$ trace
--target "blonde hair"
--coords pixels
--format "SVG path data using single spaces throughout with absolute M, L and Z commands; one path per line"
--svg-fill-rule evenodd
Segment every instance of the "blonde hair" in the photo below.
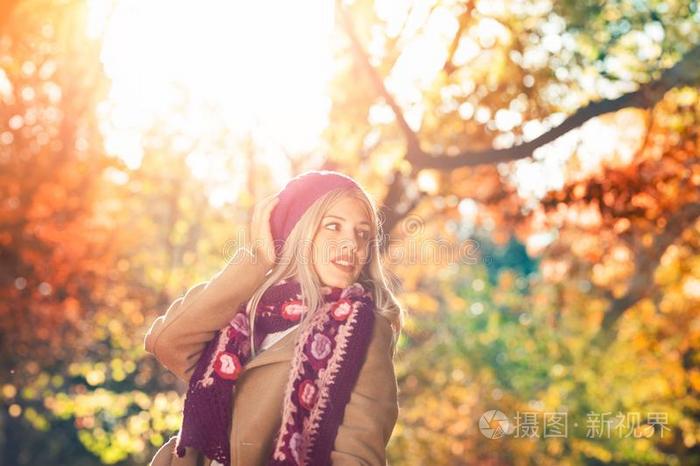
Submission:
M 395 296 L 394 291 L 398 286 L 398 280 L 383 264 L 378 241 L 383 235 L 375 204 L 362 188 L 346 187 L 333 190 L 320 197 L 308 208 L 291 231 L 284 244 L 276 264 L 268 274 L 263 284 L 256 290 L 248 301 L 246 310 L 249 314 L 251 357 L 255 357 L 254 336 L 255 311 L 262 296 L 270 287 L 284 279 L 294 279 L 299 280 L 303 302 L 309 311 L 305 312 L 300 322 L 300 329 L 302 333 L 323 302 L 322 284 L 314 269 L 311 261 L 313 240 L 324 215 L 337 201 L 348 196 L 362 202 L 369 216 L 372 229 L 369 244 L 369 256 L 361 271 L 357 280 L 367 290 L 371 290 L 376 308 L 375 312 L 390 322 L 393 330 L 392 357 L 395 353 L 396 344 L 404 323 L 404 311 Z

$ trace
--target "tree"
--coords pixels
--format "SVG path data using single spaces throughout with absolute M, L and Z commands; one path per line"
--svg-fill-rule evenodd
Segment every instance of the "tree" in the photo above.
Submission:
M 332 122 L 327 135 L 336 161 L 349 161 L 358 153 L 362 170 L 390 171 L 374 188 L 381 193 L 385 228 L 393 238 L 415 243 L 440 238 L 452 243 L 475 240 L 458 226 L 465 224 L 503 246 L 516 237 L 541 264 L 528 293 L 518 297 L 528 310 L 521 313 L 533 333 L 523 332 L 512 316 L 520 303 L 499 306 L 448 298 L 468 286 L 474 262 L 467 269 L 442 262 L 411 262 L 398 265 L 415 318 L 406 328 L 402 374 L 408 417 L 395 438 L 393 453 L 399 462 L 427 458 L 446 463 L 472 462 L 558 464 L 565 458 L 573 464 L 601 461 L 693 462 L 698 452 L 687 439 L 698 419 L 688 362 L 696 359 L 692 308 L 698 304 L 695 273 L 666 275 L 669 269 L 690 270 L 697 254 L 698 183 L 697 170 L 699 27 L 696 3 L 572 2 L 541 4 L 469 2 L 411 3 L 387 13 L 387 7 L 370 2 L 336 3 L 341 40 Z M 496 450 L 458 420 L 478 410 L 463 408 L 466 400 L 482 408 L 494 389 L 506 407 L 524 410 L 530 395 L 550 410 L 560 407 L 565 396 L 574 415 L 597 408 L 663 405 L 674 417 L 671 435 L 648 443 L 638 457 L 624 443 L 579 437 L 529 447 L 501 442 Z M 676 380 L 690 395 L 645 386 L 636 393 L 624 384 L 657 379 L 654 367 Z M 485 359 L 484 353 L 530 365 L 538 380 L 507 383 L 508 370 L 497 358 Z M 673 338 L 647 335 L 646 324 L 666 326 L 666 312 L 687 326 Z M 484 327 L 471 322 L 469 314 L 475 304 Z M 658 346 L 685 354 L 680 358 L 655 350 Z M 418 235 L 405 234 L 416 223 L 423 225 Z M 600 380 L 610 381 L 604 393 L 594 386 Z M 493 254 L 480 239 L 476 249 Z M 443 395 L 455 389 L 462 400 Z M 476 341 L 465 352 L 463 339 Z M 448 377 L 458 367 L 459 382 Z M 522 294 L 518 288 L 499 292 Z M 473 391 L 463 389 L 465 379 Z

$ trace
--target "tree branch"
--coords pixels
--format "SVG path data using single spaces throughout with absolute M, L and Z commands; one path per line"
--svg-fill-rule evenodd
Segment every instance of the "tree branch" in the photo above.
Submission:
M 432 168 L 442 170 L 450 170 L 462 167 L 501 163 L 531 157 L 535 150 L 551 142 L 595 117 L 625 108 L 649 108 L 659 101 L 667 91 L 677 86 L 696 83 L 700 77 L 700 45 L 694 46 L 673 66 L 663 71 L 659 79 L 640 85 L 639 89 L 614 99 L 606 99 L 592 102 L 578 110 L 556 127 L 530 141 L 505 149 L 491 149 L 476 151 L 464 151 L 452 157 L 443 153 L 429 154 L 421 150 L 418 136 L 408 125 L 403 116 L 401 109 L 386 88 L 382 79 L 371 64 L 367 55 L 354 31 L 351 20 L 339 1 L 337 6 L 344 28 L 352 44 L 353 50 L 362 67 L 366 70 L 377 91 L 385 100 L 395 114 L 398 124 L 407 141 L 407 149 L 405 157 L 416 169 Z
M 443 170 L 450 170 L 461 167 L 501 163 L 531 157 L 534 150 L 551 142 L 573 129 L 577 128 L 587 121 L 597 116 L 630 107 L 639 108 L 649 108 L 659 101 L 667 91 L 677 86 L 696 83 L 700 77 L 700 45 L 696 45 L 685 54 L 683 58 L 672 67 L 665 70 L 658 80 L 641 85 L 637 91 L 631 92 L 614 99 L 607 99 L 593 102 L 579 109 L 559 125 L 531 141 L 505 149 L 490 149 L 478 151 L 466 151 L 454 156 L 449 156 L 445 154 L 407 153 L 406 159 L 419 169 L 432 168 Z
M 371 64 L 368 55 L 360 43 L 353 26 L 352 22 L 344 8 L 341 1 L 336 0 L 336 8 L 345 32 L 350 40 L 353 51 L 359 63 L 365 70 L 377 92 L 381 95 L 392 110 L 399 126 L 406 139 L 407 145 L 407 156 L 416 157 L 424 154 L 420 146 L 417 134 L 409 126 L 404 117 L 402 110 L 391 94 L 387 90 L 382 78 Z
M 464 6 L 464 11 L 458 18 L 458 22 L 459 24 L 458 29 L 451 42 L 445 62 L 443 66 L 443 71 L 448 75 L 452 74 L 456 69 L 455 65 L 452 62 L 459 45 L 462 35 L 468 24 L 471 17 L 471 12 L 474 8 L 473 1 L 469 1 Z

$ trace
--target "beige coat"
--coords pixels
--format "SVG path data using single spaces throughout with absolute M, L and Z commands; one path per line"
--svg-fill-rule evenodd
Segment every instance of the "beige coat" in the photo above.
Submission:
M 171 304 L 165 314 L 155 320 L 145 336 L 144 347 L 181 380 L 188 382 L 200 355 L 217 330 L 227 325 L 242 302 L 248 299 L 264 279 L 266 268 L 241 249 L 223 270 L 210 280 L 193 287 Z M 392 358 L 394 351 L 391 326 L 388 320 L 377 314 L 369 348 L 337 434 L 331 456 L 332 465 L 386 465 L 385 450 L 398 416 L 398 391 Z M 232 426 L 230 432 L 231 466 L 252 466 L 265 464 L 271 452 L 273 438 L 281 423 L 284 387 L 289 376 L 295 341 L 299 326 L 247 363 L 238 381 L 233 401 Z M 175 437 L 172 437 L 158 452 L 152 461 L 152 466 L 209 465 L 211 461 L 189 447 L 184 458 L 173 456 Z

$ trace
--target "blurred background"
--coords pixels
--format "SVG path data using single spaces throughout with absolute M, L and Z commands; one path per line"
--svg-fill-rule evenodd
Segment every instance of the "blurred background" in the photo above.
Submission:
M 179 428 L 185 386 L 143 349 L 143 336 L 150 323 L 190 286 L 213 275 L 231 255 L 248 225 L 253 205 L 305 169 L 335 169 L 352 175 L 370 191 L 381 208 L 387 265 L 400 279 L 399 297 L 409 311 L 396 360 L 402 410 L 387 451 L 394 465 L 700 465 L 700 164 L 700 15 L 697 1 L 521 1 L 377 0 L 288 2 L 1 0 L 0 5 L 0 460 L 3 465 L 145 465 L 160 445 Z

